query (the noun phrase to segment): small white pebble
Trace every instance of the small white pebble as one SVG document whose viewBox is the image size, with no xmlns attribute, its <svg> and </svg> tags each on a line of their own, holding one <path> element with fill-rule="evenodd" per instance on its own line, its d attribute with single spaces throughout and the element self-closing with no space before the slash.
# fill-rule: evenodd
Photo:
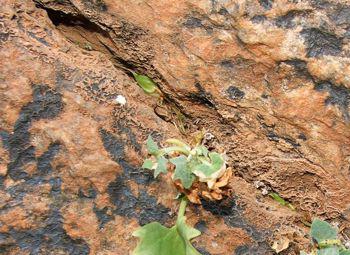
<svg viewBox="0 0 350 255">
<path fill-rule="evenodd" d="M 262 188 L 261 192 L 263 196 L 264 195 L 265 196 L 269 194 L 269 192 L 267 188 Z"/>
<path fill-rule="evenodd" d="M 121 105 L 125 105 L 126 103 L 126 98 L 122 95 L 118 95 L 115 100 L 115 102 Z"/>
<path fill-rule="evenodd" d="M 346 241 L 344 245 L 348 250 L 350 247 L 350 241 Z"/>
</svg>

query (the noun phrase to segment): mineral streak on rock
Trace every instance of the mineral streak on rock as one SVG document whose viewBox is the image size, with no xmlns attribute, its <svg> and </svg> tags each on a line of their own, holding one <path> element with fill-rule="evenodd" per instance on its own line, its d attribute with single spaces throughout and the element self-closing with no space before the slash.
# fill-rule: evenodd
<svg viewBox="0 0 350 255">
<path fill-rule="evenodd" d="M 189 142 L 193 133 L 204 128 L 216 137 L 209 146 L 217 146 L 226 151 L 228 164 L 235 170 L 230 183 L 232 195 L 220 203 L 204 201 L 200 207 L 190 206 L 187 212 L 188 221 L 202 230 L 203 234 L 193 244 L 204 254 L 220 255 L 243 254 L 273 254 L 269 245 L 282 236 L 294 237 L 286 254 L 296 254 L 310 242 L 305 236 L 308 229 L 298 222 L 303 218 L 321 217 L 338 222 L 344 231 L 350 230 L 349 139 L 350 39 L 349 5 L 343 1 L 328 0 L 316 1 L 259 0 L 223 1 L 201 0 L 154 1 L 104 0 L 35 0 L 31 1 L 3 0 L 0 7 L 0 178 L 0 254 L 129 254 L 137 243 L 130 233 L 139 226 L 156 220 L 168 226 L 174 223 L 177 203 L 174 199 L 176 192 L 166 175 L 154 180 L 151 173 L 139 168 L 146 153 L 144 142 L 150 133 L 158 142 L 177 137 Z M 132 71 L 152 77 L 163 94 L 163 103 L 143 93 L 132 78 Z M 298 210 L 293 212 L 265 196 L 253 185 L 257 180 L 293 204 Z M 126 104 L 116 102 L 117 95 L 123 95 Z M 160 106 L 165 119 L 156 114 Z"/>
</svg>

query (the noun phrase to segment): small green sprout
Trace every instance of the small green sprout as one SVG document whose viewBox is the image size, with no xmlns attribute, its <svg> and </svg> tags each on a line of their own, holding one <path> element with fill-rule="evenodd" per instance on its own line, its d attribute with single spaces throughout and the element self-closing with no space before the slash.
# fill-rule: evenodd
<svg viewBox="0 0 350 255">
<path fill-rule="evenodd" d="M 217 179 L 223 175 L 226 169 L 226 164 L 224 159 L 224 155 L 216 152 L 209 152 L 207 148 L 202 145 L 198 145 L 193 148 L 181 141 L 176 139 L 169 139 L 165 142 L 171 145 L 171 146 L 160 149 L 151 136 L 149 136 L 147 140 L 147 148 L 151 157 L 145 160 L 142 166 L 144 168 L 154 170 L 154 177 L 157 177 L 161 173 L 167 173 L 168 169 L 168 163 L 175 165 L 175 170 L 173 176 L 172 175 L 173 180 L 180 180 L 184 188 L 189 189 L 197 178 L 202 182 L 206 182 L 210 190 L 213 187 Z"/>
<path fill-rule="evenodd" d="M 289 208 L 294 211 L 296 210 L 294 206 L 292 204 L 288 202 L 284 199 L 278 194 L 276 193 L 273 192 L 269 193 L 269 195 L 270 196 L 276 201 L 283 206 L 285 206 Z"/>
<path fill-rule="evenodd" d="M 160 94 L 160 92 L 156 84 L 152 79 L 147 76 L 138 74 L 134 72 L 132 72 L 133 75 L 139 86 L 148 94 L 155 95 Z"/>
<path fill-rule="evenodd" d="M 314 219 L 312 223 L 311 228 L 310 234 L 314 242 L 316 243 L 317 247 L 309 253 L 304 252 L 306 251 L 301 251 L 300 255 L 350 255 L 350 250 L 346 249 L 338 238 L 337 228 L 332 227 L 328 222 L 317 219 Z"/>
<path fill-rule="evenodd" d="M 170 228 L 164 226 L 157 222 L 153 222 L 146 225 L 136 230 L 133 234 L 133 236 L 138 237 L 140 240 L 132 255 L 202 255 L 191 245 L 191 239 L 199 236 L 201 232 L 191 227 L 186 224 L 185 210 L 187 205 L 187 200 L 184 198 L 182 198 L 178 214 L 177 220 L 175 225 Z"/>
</svg>

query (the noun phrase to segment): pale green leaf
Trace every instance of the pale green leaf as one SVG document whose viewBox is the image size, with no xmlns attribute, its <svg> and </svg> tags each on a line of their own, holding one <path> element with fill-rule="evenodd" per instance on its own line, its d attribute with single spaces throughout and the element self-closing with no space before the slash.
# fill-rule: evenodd
<svg viewBox="0 0 350 255">
<path fill-rule="evenodd" d="M 147 145 L 146 143 L 148 151 L 148 152 L 153 155 L 157 153 L 159 149 L 158 145 L 157 144 L 153 139 L 151 135 L 149 135 L 147 141 Z"/>
<path fill-rule="evenodd" d="M 308 255 L 306 252 L 302 251 L 301 250 L 300 255 Z"/>
<path fill-rule="evenodd" d="M 350 255 L 350 250 L 344 249 L 346 250 L 341 250 L 339 253 L 339 255 Z"/>
<path fill-rule="evenodd" d="M 334 247 L 330 247 L 322 249 L 317 252 L 317 255 L 339 255 L 339 248 L 335 246 Z"/>
<path fill-rule="evenodd" d="M 195 177 L 190 170 L 187 165 L 187 159 L 185 156 L 181 155 L 181 156 L 171 159 L 170 160 L 171 163 L 175 165 L 174 180 L 175 180 L 179 179 L 184 187 L 185 188 L 187 189 L 191 187 L 193 182 L 195 179 Z"/>
<path fill-rule="evenodd" d="M 153 162 L 151 159 L 146 159 L 143 164 L 142 167 L 142 168 L 149 169 L 151 170 L 153 166 L 154 163 Z"/>
<path fill-rule="evenodd" d="M 133 75 L 138 84 L 146 93 L 151 94 L 155 92 L 157 87 L 157 86 L 152 79 L 144 75 L 141 75 L 133 72 Z"/>
<path fill-rule="evenodd" d="M 314 219 L 311 226 L 311 231 L 310 233 L 312 238 L 314 239 L 319 243 L 326 240 L 333 239 L 337 239 L 337 230 L 334 228 L 328 223 L 324 221 L 318 219 Z"/>
<path fill-rule="evenodd" d="M 195 171 L 197 171 L 202 172 L 205 176 L 209 177 L 210 176 L 214 173 L 220 170 L 223 164 L 224 164 L 224 160 L 220 154 L 215 152 L 211 152 L 210 154 L 209 152 L 209 157 L 211 160 L 211 162 L 205 161 L 195 167 Z"/>
<path fill-rule="evenodd" d="M 208 150 L 205 146 L 201 145 L 201 146 L 196 147 L 197 154 L 199 155 L 203 155 L 205 157 L 209 156 L 208 155 Z"/>
<path fill-rule="evenodd" d="M 157 166 L 154 172 L 154 176 L 155 178 L 161 173 L 167 173 L 167 164 L 168 160 L 163 156 L 160 156 L 157 160 Z"/>
</svg>

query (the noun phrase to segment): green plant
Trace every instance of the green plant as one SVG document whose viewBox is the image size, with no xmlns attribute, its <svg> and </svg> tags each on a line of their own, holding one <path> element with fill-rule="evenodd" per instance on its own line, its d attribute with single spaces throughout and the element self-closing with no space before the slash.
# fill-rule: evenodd
<svg viewBox="0 0 350 255">
<path fill-rule="evenodd" d="M 312 222 L 310 234 L 312 238 L 316 245 L 316 249 L 313 249 L 311 253 L 307 253 L 304 251 L 301 252 L 300 255 L 350 255 L 350 250 L 346 249 L 342 244 L 338 237 L 337 229 L 333 227 L 328 223 L 318 219 L 316 219 Z"/>
<path fill-rule="evenodd" d="M 273 192 L 269 193 L 269 195 L 270 196 L 277 202 L 283 206 L 285 206 L 289 208 L 294 211 L 296 210 L 294 206 L 290 203 L 288 202 L 284 199 L 278 194 Z"/>
<path fill-rule="evenodd" d="M 147 76 L 138 74 L 134 72 L 132 72 L 133 75 L 139 86 L 148 94 L 157 94 L 160 92 L 157 86 L 153 80 Z"/>
<path fill-rule="evenodd" d="M 224 155 L 216 152 L 209 152 L 205 146 L 198 144 L 192 148 L 187 144 L 177 139 L 169 139 L 165 142 L 171 145 L 171 146 L 160 149 L 155 141 L 154 141 L 150 135 L 147 140 L 147 148 L 151 157 L 145 160 L 142 166 L 144 168 L 154 170 L 154 177 L 157 177 L 161 173 L 168 173 L 168 163 L 175 165 L 175 170 L 172 176 L 173 180 L 180 180 L 184 188 L 189 189 L 193 183 L 197 178 L 200 182 L 206 182 L 210 190 L 212 188 L 218 178 L 222 176 L 226 169 L 226 164 L 224 159 Z"/>
<path fill-rule="evenodd" d="M 201 232 L 191 227 L 186 224 L 185 210 L 186 208 L 187 202 L 186 198 L 182 198 L 176 222 L 176 224 L 170 228 L 164 226 L 157 222 L 153 222 L 146 225 L 136 230 L 132 235 L 141 239 L 132 254 L 135 255 L 202 255 L 191 245 L 191 239 L 195 238 L 201 234 Z"/>
</svg>

